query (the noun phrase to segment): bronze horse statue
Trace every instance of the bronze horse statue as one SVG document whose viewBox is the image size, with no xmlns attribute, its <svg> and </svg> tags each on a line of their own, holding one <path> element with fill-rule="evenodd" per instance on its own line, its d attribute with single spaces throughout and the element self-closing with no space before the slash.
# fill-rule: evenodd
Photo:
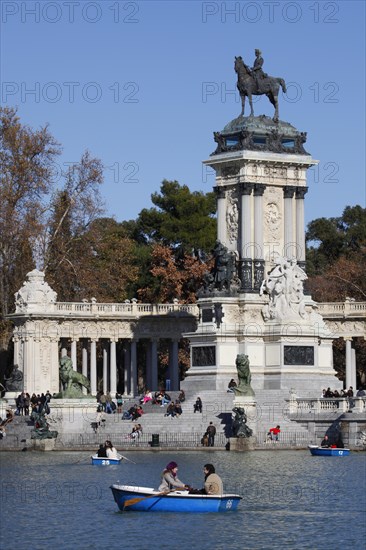
<svg viewBox="0 0 366 550">
<path fill-rule="evenodd" d="M 241 56 L 235 58 L 234 68 L 238 76 L 237 87 L 238 88 L 242 103 L 242 110 L 240 116 L 244 116 L 245 101 L 245 97 L 248 97 L 251 110 L 250 116 L 254 116 L 252 100 L 252 95 L 266 95 L 274 107 L 275 111 L 273 119 L 276 123 L 279 119 L 278 98 L 279 90 L 281 86 L 283 92 L 286 93 L 286 85 L 284 79 L 277 77 L 266 76 L 258 80 L 258 86 L 255 79 L 252 75 L 252 71 L 244 62 Z"/>
</svg>

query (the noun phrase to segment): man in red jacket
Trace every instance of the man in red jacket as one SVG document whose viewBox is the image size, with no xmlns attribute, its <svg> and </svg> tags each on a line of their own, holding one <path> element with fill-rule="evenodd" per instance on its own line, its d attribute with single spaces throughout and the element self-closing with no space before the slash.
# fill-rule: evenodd
<svg viewBox="0 0 366 550">
<path fill-rule="evenodd" d="M 271 440 L 273 440 L 278 441 L 279 437 L 280 429 L 280 425 L 278 425 L 274 428 L 271 428 L 268 433 L 269 436 Z"/>
</svg>

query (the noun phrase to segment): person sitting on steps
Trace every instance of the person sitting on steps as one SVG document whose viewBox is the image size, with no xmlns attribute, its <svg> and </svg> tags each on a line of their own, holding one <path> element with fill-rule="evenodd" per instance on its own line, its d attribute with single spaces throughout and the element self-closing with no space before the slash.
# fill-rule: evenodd
<svg viewBox="0 0 366 550">
<path fill-rule="evenodd" d="M 194 413 L 198 412 L 202 413 L 202 401 L 200 397 L 197 397 L 196 401 L 194 405 Z"/>
</svg>

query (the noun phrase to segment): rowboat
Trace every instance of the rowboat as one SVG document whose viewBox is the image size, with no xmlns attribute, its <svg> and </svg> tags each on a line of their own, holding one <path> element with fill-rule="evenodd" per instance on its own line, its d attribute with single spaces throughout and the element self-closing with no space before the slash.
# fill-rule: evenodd
<svg viewBox="0 0 366 550">
<path fill-rule="evenodd" d="M 104 466 L 111 465 L 116 465 L 120 463 L 122 461 L 123 457 L 119 454 L 116 458 L 112 458 L 100 457 L 96 455 L 92 455 L 94 456 L 91 456 L 92 461 L 92 465 L 100 465 Z"/>
<path fill-rule="evenodd" d="M 316 445 L 309 445 L 308 447 L 312 455 L 317 456 L 347 456 L 350 454 L 350 450 L 346 448 L 320 447 Z"/>
<path fill-rule="evenodd" d="M 191 494 L 186 490 L 175 490 L 168 493 L 162 493 L 152 488 L 121 485 L 114 484 L 110 487 L 112 491 L 115 501 L 121 511 L 171 512 L 226 512 L 236 510 L 242 497 L 235 494 L 211 495 L 197 495 Z"/>
</svg>

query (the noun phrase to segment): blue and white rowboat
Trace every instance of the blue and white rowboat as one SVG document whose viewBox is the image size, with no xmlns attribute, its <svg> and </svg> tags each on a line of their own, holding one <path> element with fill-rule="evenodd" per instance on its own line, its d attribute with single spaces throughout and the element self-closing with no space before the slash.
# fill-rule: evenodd
<svg viewBox="0 0 366 550">
<path fill-rule="evenodd" d="M 121 485 L 114 484 L 110 487 L 112 491 L 115 501 L 121 511 L 169 512 L 187 512 L 191 513 L 200 512 L 222 512 L 235 511 L 242 497 L 235 494 L 211 495 L 194 495 L 185 490 L 176 490 L 167 494 L 163 494 L 151 488 Z"/>
<path fill-rule="evenodd" d="M 96 455 L 92 455 L 94 456 L 91 456 L 92 461 L 92 465 L 100 465 L 104 466 L 113 465 L 117 465 L 122 461 L 123 457 L 120 455 L 117 456 L 117 458 L 113 458 L 99 457 Z"/>
<path fill-rule="evenodd" d="M 350 449 L 344 448 L 321 447 L 314 445 L 309 445 L 308 447 L 312 455 L 317 456 L 348 456 L 350 453 Z"/>
</svg>

